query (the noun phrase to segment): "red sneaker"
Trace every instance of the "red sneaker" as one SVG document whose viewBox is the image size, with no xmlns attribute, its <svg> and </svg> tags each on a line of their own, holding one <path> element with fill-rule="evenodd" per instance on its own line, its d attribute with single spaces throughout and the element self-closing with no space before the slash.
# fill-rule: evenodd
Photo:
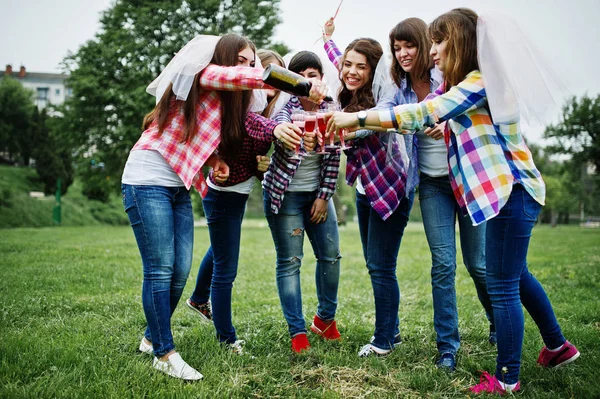
<svg viewBox="0 0 600 399">
<path fill-rule="evenodd" d="M 520 382 L 517 382 L 516 386 L 511 390 L 504 389 L 500 383 L 495 376 L 491 376 L 488 372 L 483 372 L 480 378 L 480 383 L 469 388 L 471 392 L 479 394 L 480 393 L 496 393 L 502 395 L 508 393 L 515 392 L 520 390 Z"/>
<path fill-rule="evenodd" d="M 575 346 L 568 341 L 566 341 L 564 345 L 557 351 L 550 351 L 546 346 L 542 349 L 538 358 L 537 363 L 543 367 L 553 368 L 562 366 L 572 362 L 577 359 L 580 355 L 580 353 Z"/>
<path fill-rule="evenodd" d="M 326 322 L 322 320 L 316 315 L 314 316 L 313 322 L 310 328 L 312 332 L 328 340 L 337 340 L 341 338 L 341 335 L 338 330 L 336 324 L 336 320 Z"/>
<path fill-rule="evenodd" d="M 293 337 L 292 336 L 291 342 L 292 350 L 297 353 L 301 353 L 302 351 L 306 351 L 310 348 L 310 344 L 308 340 L 307 336 L 304 332 Z"/>
</svg>

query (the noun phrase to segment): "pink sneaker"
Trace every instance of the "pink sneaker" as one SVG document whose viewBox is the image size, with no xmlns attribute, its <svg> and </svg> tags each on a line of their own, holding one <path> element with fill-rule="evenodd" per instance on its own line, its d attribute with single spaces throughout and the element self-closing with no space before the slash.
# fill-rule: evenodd
<svg viewBox="0 0 600 399">
<path fill-rule="evenodd" d="M 546 346 L 542 349 L 538 358 L 537 363 L 543 367 L 553 368 L 562 366 L 572 362 L 577 359 L 580 355 L 580 353 L 575 346 L 568 341 L 566 341 L 562 348 L 556 351 L 550 351 Z"/>
<path fill-rule="evenodd" d="M 515 392 L 520 390 L 520 382 L 517 382 L 516 386 L 511 390 L 504 389 L 500 383 L 495 376 L 491 376 L 488 372 L 483 372 L 480 378 L 480 383 L 469 388 L 471 392 L 479 394 L 480 393 L 496 393 L 502 395 L 508 393 Z"/>
</svg>

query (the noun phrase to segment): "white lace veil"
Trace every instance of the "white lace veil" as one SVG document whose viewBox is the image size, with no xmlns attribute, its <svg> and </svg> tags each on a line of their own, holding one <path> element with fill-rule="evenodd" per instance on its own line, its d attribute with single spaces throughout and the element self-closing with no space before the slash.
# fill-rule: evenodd
<svg viewBox="0 0 600 399">
<path fill-rule="evenodd" d="M 494 124 L 509 124 L 521 121 L 529 125 L 549 123 L 557 116 L 569 92 L 553 72 L 550 65 L 515 21 L 501 14 L 484 14 L 479 16 L 477 28 L 478 61 L 485 85 L 487 98 Z"/>
<path fill-rule="evenodd" d="M 210 62 L 214 54 L 215 47 L 220 38 L 219 36 L 203 35 L 198 35 L 190 41 L 180 50 L 175 55 L 157 78 L 147 87 L 146 91 L 150 94 L 156 97 L 156 103 L 158 103 L 171 83 L 174 85 L 172 89 L 178 100 L 186 100 L 191 89 L 195 75 L 207 66 Z"/>
</svg>

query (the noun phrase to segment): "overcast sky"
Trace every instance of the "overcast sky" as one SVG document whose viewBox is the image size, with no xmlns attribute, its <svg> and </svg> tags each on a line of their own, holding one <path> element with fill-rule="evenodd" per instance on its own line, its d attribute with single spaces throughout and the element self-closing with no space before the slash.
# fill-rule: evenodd
<svg viewBox="0 0 600 399">
<path fill-rule="evenodd" d="M 591 95 L 600 94 L 600 80 L 597 69 L 600 64 L 600 30 L 598 22 L 600 18 L 600 0 L 433 0 L 423 1 L 376 0 L 345 0 L 336 19 L 337 29 L 334 37 L 342 49 L 355 37 L 370 36 L 380 41 L 386 49 L 388 31 L 403 18 L 418 17 L 430 23 L 436 16 L 454 7 L 465 6 L 480 12 L 499 11 L 512 16 L 533 39 L 548 59 L 552 61 L 557 74 L 562 77 L 574 94 L 580 95 L 586 92 Z M 111 0 L 0 0 L 0 25 L 2 32 L 0 43 L 0 65 L 12 64 L 15 70 L 24 64 L 30 72 L 54 72 L 59 70 L 59 64 L 69 50 L 74 52 L 86 41 L 92 38 L 99 28 L 99 13 L 112 5 Z M 340 0 L 281 0 L 282 22 L 277 28 L 274 40 L 283 42 L 295 49 L 310 49 L 320 34 L 319 25 L 335 12 Z"/>
</svg>

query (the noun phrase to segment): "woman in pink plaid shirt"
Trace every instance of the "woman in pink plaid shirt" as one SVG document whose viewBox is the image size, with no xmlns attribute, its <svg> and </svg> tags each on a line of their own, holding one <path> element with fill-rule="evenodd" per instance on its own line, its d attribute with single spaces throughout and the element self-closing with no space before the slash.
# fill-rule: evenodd
<svg viewBox="0 0 600 399">
<path fill-rule="evenodd" d="M 142 302 L 148 326 L 139 347 L 140 351 L 155 355 L 153 367 L 171 376 L 187 380 L 200 380 L 202 375 L 186 363 L 175 350 L 170 324 L 171 316 L 181 296 L 191 267 L 193 244 L 193 215 L 189 192 L 192 185 L 204 195 L 209 190 L 200 169 L 205 165 L 212 166 L 212 180 L 219 185 L 229 179 L 229 167 L 219 159 L 218 153 L 231 154 L 238 150 L 247 135 L 262 140 L 268 135 L 274 135 L 288 142 L 299 141 L 298 130 L 290 124 L 280 125 L 248 110 L 253 89 L 263 89 L 262 70 L 253 67 L 255 57 L 253 43 L 238 35 L 229 33 L 221 38 L 213 36 L 198 36 L 181 49 L 157 79 L 148 87 L 148 91 L 159 99 L 157 106 L 144 119 L 144 132 L 130 153 L 122 178 L 123 202 L 131 223 L 142 258 L 143 270 Z M 223 289 L 225 299 L 218 303 L 230 312 L 230 296 L 232 281 L 225 280 L 212 284 Z M 220 264 L 215 261 L 215 276 L 220 276 Z M 315 98 L 324 97 L 316 88 L 313 92 Z M 227 280 L 233 276 L 227 271 Z"/>
</svg>

